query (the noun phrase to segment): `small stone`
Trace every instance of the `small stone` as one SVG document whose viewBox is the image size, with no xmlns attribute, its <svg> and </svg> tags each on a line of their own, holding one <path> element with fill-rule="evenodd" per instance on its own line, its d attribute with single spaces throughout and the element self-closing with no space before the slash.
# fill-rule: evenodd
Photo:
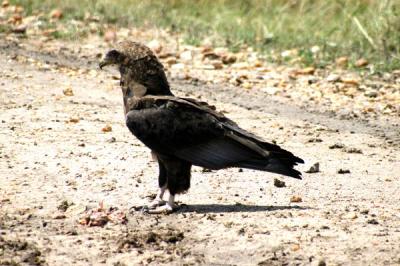
<svg viewBox="0 0 400 266">
<path fill-rule="evenodd" d="M 117 35 L 115 31 L 113 30 L 107 30 L 104 34 L 104 40 L 107 42 L 115 42 L 117 39 Z"/>
<path fill-rule="evenodd" d="M 357 213 L 353 212 L 350 212 L 348 213 L 342 217 L 346 219 L 351 219 L 353 220 L 357 218 L 358 218 L 358 217 Z"/>
<path fill-rule="evenodd" d="M 175 63 L 177 64 L 172 64 L 171 67 L 171 69 L 180 70 L 184 69 L 185 67 L 186 66 L 182 63 Z"/>
<path fill-rule="evenodd" d="M 336 172 L 339 174 L 349 174 L 350 172 L 350 170 L 346 169 L 340 169 Z"/>
<path fill-rule="evenodd" d="M 192 51 L 186 50 L 188 51 L 183 51 L 180 55 L 180 59 L 183 61 L 187 62 L 192 60 L 193 58 Z"/>
<path fill-rule="evenodd" d="M 63 214 L 58 213 L 58 214 L 53 215 L 53 219 L 64 219 L 67 217 L 65 216 L 67 215 Z"/>
<path fill-rule="evenodd" d="M 319 138 L 312 138 L 307 141 L 309 143 L 318 143 L 323 142 L 323 140 Z"/>
<path fill-rule="evenodd" d="M 147 44 L 148 47 L 156 53 L 157 53 L 157 54 L 161 52 L 162 48 L 163 48 L 161 44 L 158 40 L 153 40 L 148 43 Z"/>
<path fill-rule="evenodd" d="M 11 32 L 18 34 L 22 34 L 26 33 L 27 27 L 27 25 L 19 25 L 11 30 L 13 31 Z"/>
<path fill-rule="evenodd" d="M 336 143 L 334 144 L 330 146 L 329 145 L 329 149 L 341 149 L 345 147 L 345 145 L 340 143 Z"/>
<path fill-rule="evenodd" d="M 369 90 L 371 91 L 367 91 L 363 94 L 367 97 L 372 98 L 376 98 L 378 96 L 378 92 L 376 91 L 375 91 Z"/>
<path fill-rule="evenodd" d="M 357 148 L 345 148 L 344 151 L 348 153 L 353 153 L 362 154 L 362 150 Z"/>
<path fill-rule="evenodd" d="M 276 178 L 274 178 L 274 186 L 279 188 L 286 187 L 286 186 L 285 182 L 280 180 Z"/>
<path fill-rule="evenodd" d="M 304 172 L 308 173 L 318 173 L 320 170 L 320 166 L 319 162 L 317 162 L 309 168 L 310 169 Z"/>
<path fill-rule="evenodd" d="M 329 82 L 336 82 L 340 81 L 341 77 L 339 75 L 335 74 L 331 74 L 325 79 Z"/>
<path fill-rule="evenodd" d="M 113 143 L 116 142 L 116 138 L 114 137 L 112 137 L 106 141 L 109 143 Z"/>
<path fill-rule="evenodd" d="M 319 53 L 321 49 L 320 48 L 319 46 L 314 46 L 312 47 L 311 47 L 310 51 L 314 54 L 315 54 Z"/>
<path fill-rule="evenodd" d="M 369 224 L 377 225 L 380 223 L 375 219 L 370 219 L 366 222 Z"/>
</svg>

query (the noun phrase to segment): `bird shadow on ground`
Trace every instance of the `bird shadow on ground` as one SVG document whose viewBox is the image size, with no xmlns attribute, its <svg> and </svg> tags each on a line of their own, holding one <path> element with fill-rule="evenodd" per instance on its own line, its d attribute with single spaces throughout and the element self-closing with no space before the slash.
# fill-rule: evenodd
<svg viewBox="0 0 400 266">
<path fill-rule="evenodd" d="M 253 205 L 235 204 L 231 205 L 221 204 L 199 204 L 187 205 L 183 204 L 177 209 L 176 213 L 188 213 L 192 212 L 199 213 L 226 213 L 257 212 L 273 211 L 288 210 L 304 210 L 311 209 L 308 207 L 304 207 L 296 205 L 276 206 L 265 206 Z"/>
</svg>

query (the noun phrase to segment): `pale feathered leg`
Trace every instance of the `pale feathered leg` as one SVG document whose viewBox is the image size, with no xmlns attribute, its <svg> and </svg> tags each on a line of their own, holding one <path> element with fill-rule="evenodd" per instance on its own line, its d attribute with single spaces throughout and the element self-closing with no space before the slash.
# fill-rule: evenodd
<svg viewBox="0 0 400 266">
<path fill-rule="evenodd" d="M 155 208 L 163 205 L 167 203 L 163 200 L 163 197 L 165 193 L 167 186 L 166 184 L 165 186 L 161 187 L 156 197 L 148 206 L 150 209 L 154 209 Z"/>
</svg>

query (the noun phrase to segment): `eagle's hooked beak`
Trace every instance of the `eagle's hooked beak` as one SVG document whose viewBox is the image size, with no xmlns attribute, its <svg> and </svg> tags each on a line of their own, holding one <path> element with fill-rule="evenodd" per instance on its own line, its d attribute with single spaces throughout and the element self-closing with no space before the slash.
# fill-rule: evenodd
<svg viewBox="0 0 400 266">
<path fill-rule="evenodd" d="M 99 68 L 102 69 L 104 69 L 102 68 L 110 63 L 108 61 L 104 59 L 105 60 L 102 60 L 99 64 Z"/>
</svg>

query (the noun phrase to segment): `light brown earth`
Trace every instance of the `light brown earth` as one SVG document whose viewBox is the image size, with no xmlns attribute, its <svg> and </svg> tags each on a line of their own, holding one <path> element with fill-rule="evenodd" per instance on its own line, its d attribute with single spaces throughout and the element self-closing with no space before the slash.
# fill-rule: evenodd
<svg viewBox="0 0 400 266">
<path fill-rule="evenodd" d="M 307 102 L 298 103 L 286 97 L 272 96 L 262 91 L 246 90 L 224 84 L 208 85 L 200 81 L 187 80 L 172 72 L 172 84 L 176 94 L 202 98 L 215 105 L 243 127 L 270 141 L 274 141 L 307 161 L 298 169 L 305 171 L 318 161 L 320 165 L 320 173 L 305 173 L 302 181 L 257 171 L 233 169 L 210 172 L 194 167 L 191 191 L 179 197 L 180 209 L 171 215 L 145 215 L 133 208 L 146 204 L 157 190 L 157 166 L 151 159 L 148 149 L 132 136 L 124 125 L 121 97 L 115 70 L 98 71 L 96 54 L 106 51 L 104 44 L 93 47 L 68 43 L 55 43 L 51 52 L 28 41 L 18 43 L 2 40 L 0 47 L 0 264 L 51 265 L 161 265 L 400 265 L 400 145 L 399 120 L 397 116 L 360 119 L 338 117 L 338 113 L 324 113 L 321 106 L 307 106 Z M 104 208 L 113 213 L 121 212 L 126 215 L 126 222 L 117 219 L 102 226 L 89 226 L 78 223 L 87 211 L 98 207 L 102 201 Z M 274 187 L 274 177 L 284 181 L 287 187 Z M 345 148 L 329 149 L 333 144 L 343 144 Z M 62 91 L 72 89 L 74 96 L 68 96 Z M 101 130 L 108 125 L 113 129 L 109 133 Z M 346 174 L 338 174 L 339 169 L 351 171 Z"/>
</svg>

